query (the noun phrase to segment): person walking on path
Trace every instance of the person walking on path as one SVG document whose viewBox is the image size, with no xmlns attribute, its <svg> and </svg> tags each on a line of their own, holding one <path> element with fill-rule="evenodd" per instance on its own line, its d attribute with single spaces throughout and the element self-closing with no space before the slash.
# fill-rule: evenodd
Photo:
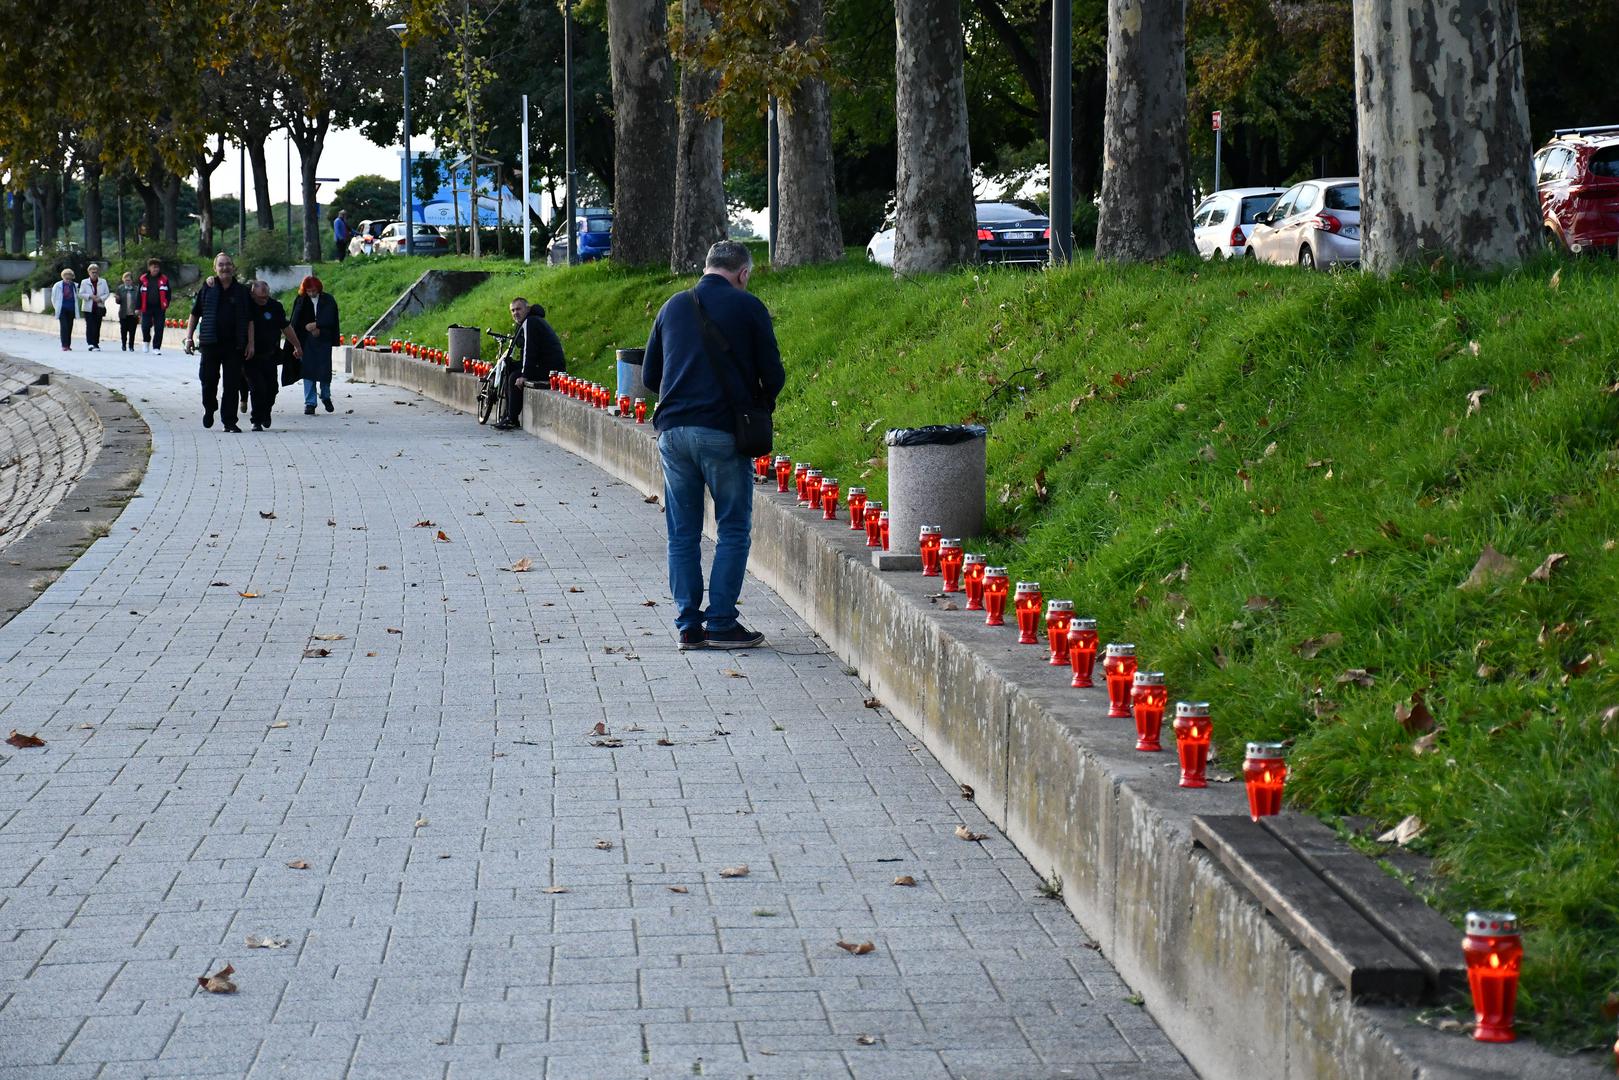
<svg viewBox="0 0 1619 1080">
<path fill-rule="evenodd" d="M 139 320 L 140 291 L 131 272 L 122 273 L 121 281 L 116 290 L 119 314 L 120 351 L 133 351 Z"/>
<path fill-rule="evenodd" d="M 143 340 L 145 344 L 145 351 L 160 355 L 167 310 L 170 304 L 171 292 L 169 278 L 163 273 L 161 261 L 155 257 L 148 260 L 147 269 L 139 279 L 139 307 Z"/>
<path fill-rule="evenodd" d="M 59 282 L 53 285 L 51 292 L 51 302 L 59 322 L 61 347 L 62 351 L 71 351 L 73 324 L 79 305 L 79 295 L 74 272 L 69 268 L 64 268 L 61 273 Z"/>
<path fill-rule="evenodd" d="M 746 291 L 752 268 L 751 254 L 743 244 L 720 240 L 709 249 L 702 277 L 693 289 L 674 295 L 659 310 L 646 347 L 642 380 L 660 396 L 654 419 L 664 476 L 669 575 L 680 648 L 751 648 L 764 643 L 763 635 L 745 628 L 738 620 L 737 605 L 751 544 L 752 462 L 737 447 L 737 402 L 771 411 L 786 379 L 768 309 Z M 705 489 L 713 496 L 718 538 L 708 586 L 708 609 L 701 609 L 704 587 L 700 546 Z"/>
<path fill-rule="evenodd" d="M 271 427 L 271 414 L 279 387 L 276 361 L 283 339 L 294 358 L 301 359 L 302 351 L 282 304 L 272 297 L 268 282 L 255 280 L 250 290 L 252 300 L 253 350 L 251 358 L 246 361 L 247 381 L 251 396 L 250 421 L 255 432 Z"/>
<path fill-rule="evenodd" d="M 495 426 L 499 430 L 509 430 L 519 426 L 523 403 L 524 385 L 531 384 L 543 387 L 552 371 L 567 371 L 563 347 L 553 328 L 546 321 L 544 307 L 532 304 L 523 297 L 517 297 L 511 302 L 509 310 L 513 319 L 516 350 L 521 357 L 521 365 L 509 364 L 505 376 L 505 413 Z"/>
<path fill-rule="evenodd" d="M 300 285 L 290 317 L 302 356 L 305 415 L 315 414 L 318 388 L 320 400 L 327 412 L 333 412 L 334 406 L 331 398 L 332 350 L 339 344 L 339 313 L 337 303 L 329 294 L 325 294 L 320 279 L 312 275 L 305 277 Z"/>
<path fill-rule="evenodd" d="M 199 289 L 193 302 L 187 331 L 186 346 L 188 354 L 200 343 L 199 377 L 204 407 L 203 427 L 212 428 L 215 411 L 221 412 L 224 432 L 239 433 L 238 410 L 245 364 L 252 360 L 254 348 L 251 330 L 252 303 L 247 290 L 235 277 L 236 268 L 232 257 L 222 251 L 214 260 L 215 274 Z M 218 397 L 222 375 L 223 379 L 223 401 Z"/>
<path fill-rule="evenodd" d="M 87 277 L 79 286 L 80 307 L 85 324 L 85 332 L 88 351 L 100 351 L 100 327 L 106 313 L 110 291 L 108 282 L 100 276 L 99 264 L 90 263 L 87 268 Z"/>
<path fill-rule="evenodd" d="M 347 220 L 347 212 L 346 209 L 337 212 L 333 220 L 333 234 L 336 252 L 335 256 L 337 261 L 341 262 L 346 258 L 353 233 L 352 229 Z"/>
</svg>

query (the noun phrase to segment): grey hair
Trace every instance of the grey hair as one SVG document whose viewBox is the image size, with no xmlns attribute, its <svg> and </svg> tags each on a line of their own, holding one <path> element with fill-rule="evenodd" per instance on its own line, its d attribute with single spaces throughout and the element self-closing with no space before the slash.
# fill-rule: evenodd
<svg viewBox="0 0 1619 1080">
<path fill-rule="evenodd" d="M 99 271 L 100 268 L 98 263 L 90 262 L 87 267 L 87 271 L 92 270 Z"/>
<path fill-rule="evenodd" d="M 752 256 L 750 251 L 744 244 L 729 240 L 721 240 L 712 245 L 707 254 L 705 262 L 705 269 L 714 269 L 737 273 L 752 267 Z"/>
<path fill-rule="evenodd" d="M 253 281 L 249 287 L 251 291 L 257 291 L 262 289 L 267 294 L 271 291 L 269 283 L 265 280 L 261 278 Z"/>
</svg>

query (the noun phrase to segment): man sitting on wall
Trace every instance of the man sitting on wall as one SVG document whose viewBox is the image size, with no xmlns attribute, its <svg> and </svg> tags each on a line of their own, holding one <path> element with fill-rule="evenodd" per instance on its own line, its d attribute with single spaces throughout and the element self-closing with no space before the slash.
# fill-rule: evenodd
<svg viewBox="0 0 1619 1080">
<path fill-rule="evenodd" d="M 532 383 L 538 386 L 545 386 L 552 371 L 566 371 L 566 362 L 560 339 L 546 321 L 544 307 L 531 305 L 526 298 L 518 297 L 511 302 L 509 309 L 515 324 L 515 350 L 522 363 L 509 363 L 505 377 L 505 413 L 494 427 L 501 430 L 509 430 L 519 426 L 525 385 Z"/>
</svg>

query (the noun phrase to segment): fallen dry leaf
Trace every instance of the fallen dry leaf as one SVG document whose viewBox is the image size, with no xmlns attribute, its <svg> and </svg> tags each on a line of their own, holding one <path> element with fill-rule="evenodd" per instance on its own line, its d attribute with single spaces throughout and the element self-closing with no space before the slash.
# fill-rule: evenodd
<svg viewBox="0 0 1619 1080">
<path fill-rule="evenodd" d="M 735 678 L 748 678 L 742 671 L 735 669 L 724 669 L 722 673 L 728 677 Z"/>
<path fill-rule="evenodd" d="M 344 634 L 317 634 L 312 636 L 312 640 L 323 641 L 337 641 L 346 639 Z"/>
<path fill-rule="evenodd" d="M 1553 290 L 1559 289 L 1561 281 L 1561 268 L 1557 268 L 1548 281 L 1549 288 Z"/>
<path fill-rule="evenodd" d="M 590 745 L 594 747 L 605 748 L 621 748 L 624 744 L 622 740 L 616 737 L 608 737 L 608 738 L 593 740 Z"/>
<path fill-rule="evenodd" d="M 231 994 L 237 992 L 237 986 L 229 977 L 235 972 L 232 965 L 227 965 L 213 974 L 196 978 L 198 985 L 207 992 L 217 994 Z"/>
<path fill-rule="evenodd" d="M 1189 564 L 1184 562 L 1178 568 L 1160 578 L 1160 583 L 1164 585 L 1168 585 L 1178 581 L 1185 582 L 1189 576 Z"/>
<path fill-rule="evenodd" d="M 425 827 L 429 824 L 429 820 L 424 816 L 415 820 L 414 827 L 419 828 Z"/>
<path fill-rule="evenodd" d="M 268 726 L 272 729 L 283 729 L 288 727 L 289 725 L 287 721 L 276 721 Z"/>
<path fill-rule="evenodd" d="M 641 606 L 648 607 L 657 607 L 657 601 L 653 600 L 647 600 L 643 601 Z"/>
<path fill-rule="evenodd" d="M 306 860 L 298 859 L 287 862 L 286 867 L 297 870 L 306 870 L 310 867 Z"/>
<path fill-rule="evenodd" d="M 848 941 L 839 940 L 835 944 L 840 948 L 854 955 L 864 955 L 872 952 L 876 949 L 874 943 L 867 941 L 856 944 Z"/>
<path fill-rule="evenodd" d="M 275 512 L 260 511 L 259 515 L 261 519 L 272 520 L 276 518 Z"/>
<path fill-rule="evenodd" d="M 1251 611 L 1259 611 L 1268 610 L 1279 606 L 1277 601 L 1273 597 L 1262 595 L 1251 595 L 1245 602 L 1245 609 Z"/>
<path fill-rule="evenodd" d="M 741 864 L 736 866 L 723 868 L 719 872 L 719 876 L 723 878 L 738 878 L 748 876 L 750 872 L 749 867 L 745 864 Z"/>
<path fill-rule="evenodd" d="M 1437 725 L 1431 713 L 1426 706 L 1424 691 L 1420 689 L 1412 692 L 1410 703 L 1403 702 L 1397 703 L 1394 710 L 1395 717 L 1406 731 L 1412 734 L 1420 734 L 1432 731 Z"/>
<path fill-rule="evenodd" d="M 422 519 L 415 523 L 414 528 L 432 528 L 437 525 L 434 521 L 427 519 Z"/>
<path fill-rule="evenodd" d="M 961 840 L 972 842 L 980 841 L 986 838 L 984 834 L 974 832 L 964 824 L 959 824 L 953 832 Z"/>
<path fill-rule="evenodd" d="M 1216 666 L 1222 670 L 1226 669 L 1229 661 L 1226 655 L 1219 645 L 1214 645 L 1211 649 L 1211 653 L 1212 659 Z"/>
<path fill-rule="evenodd" d="M 532 569 L 533 563 L 532 559 L 528 557 L 523 557 L 518 560 L 509 568 L 511 572 L 518 573 L 528 572 Z"/>
<path fill-rule="evenodd" d="M 1548 555 L 1539 567 L 1528 575 L 1527 581 L 1545 582 L 1549 581 L 1552 575 L 1567 558 L 1566 553 L 1553 553 Z"/>
<path fill-rule="evenodd" d="M 1498 673 L 1498 669 L 1494 666 L 1487 664 L 1480 664 L 1476 671 L 1477 677 L 1484 680 L 1490 680 Z"/>
<path fill-rule="evenodd" d="M 250 949 L 282 949 L 287 947 L 290 939 L 282 938 L 274 938 L 256 935 L 247 935 L 245 939 L 245 946 Z"/>
<path fill-rule="evenodd" d="M 599 720 L 588 734 L 596 736 L 604 736 L 608 734 L 609 730 L 605 722 Z"/>
<path fill-rule="evenodd" d="M 963 798 L 970 801 L 974 799 L 975 794 L 975 790 L 970 784 L 962 783 L 960 786 L 960 793 Z"/>
<path fill-rule="evenodd" d="M 1425 831 L 1426 826 L 1417 815 L 1409 815 L 1392 829 L 1376 837 L 1378 843 L 1394 843 L 1400 846 L 1405 846 L 1418 837 Z"/>
<path fill-rule="evenodd" d="M 576 586 L 570 586 L 567 591 L 570 593 L 583 593 L 584 589 L 580 587 Z"/>
<path fill-rule="evenodd" d="M 643 502 L 649 504 L 655 504 L 659 502 L 659 496 L 655 494 L 648 495 L 643 498 Z"/>
<path fill-rule="evenodd" d="M 868 1034 L 858 1034 L 855 1038 L 856 1044 L 864 1046 L 869 1046 L 873 1045 L 878 1041 L 875 1037 Z"/>
<path fill-rule="evenodd" d="M 675 745 L 673 741 L 666 736 L 665 737 L 661 737 L 656 741 L 656 745 L 666 747 Z"/>
<path fill-rule="evenodd" d="M 402 635 L 403 631 L 399 628 L 388 627 L 386 630 L 387 634 Z"/>
<path fill-rule="evenodd" d="M 1344 639 L 1343 634 L 1339 632 L 1330 632 L 1322 636 L 1305 639 L 1293 647 L 1294 651 L 1306 659 L 1313 659 L 1321 652 L 1341 645 Z"/>
<path fill-rule="evenodd" d="M 1582 676 L 1596 661 L 1595 654 L 1588 653 L 1579 660 L 1565 665 L 1565 671 L 1570 679 Z"/>
<path fill-rule="evenodd" d="M 675 885 L 671 886 L 668 886 L 668 891 L 677 894 L 688 894 L 690 889 L 686 886 L 680 885 Z"/>
<path fill-rule="evenodd" d="M 881 707 L 881 702 L 876 697 L 871 697 L 869 698 L 865 698 L 863 702 L 865 708 L 870 709 L 877 709 Z"/>
<path fill-rule="evenodd" d="M 594 843 L 594 847 L 599 850 L 611 850 L 614 846 L 613 842 L 605 839 L 597 839 Z"/>
<path fill-rule="evenodd" d="M 895 886 L 916 887 L 916 882 L 913 876 L 907 875 L 902 875 L 895 878 L 892 883 Z"/>
<path fill-rule="evenodd" d="M 210 587 L 227 587 L 231 584 L 229 582 L 220 580 L 221 581 L 214 581 L 210 583 Z"/>
<path fill-rule="evenodd" d="M 1349 669 L 1339 675 L 1335 681 L 1339 684 L 1353 683 L 1362 687 L 1372 687 L 1375 683 L 1375 676 L 1365 669 Z"/>
<path fill-rule="evenodd" d="M 19 749 L 28 748 L 39 748 L 45 746 L 45 741 L 35 734 L 24 734 L 14 729 L 5 741 L 10 745 Z"/>
<path fill-rule="evenodd" d="M 1443 728 L 1437 728 L 1417 738 L 1412 745 L 1412 751 L 1414 755 L 1420 757 L 1435 750 L 1438 737 L 1443 732 Z"/>
<path fill-rule="evenodd" d="M 1480 555 L 1468 577 L 1457 587 L 1461 590 L 1469 591 L 1483 587 L 1493 578 L 1514 575 L 1517 571 L 1517 564 L 1511 559 L 1501 554 L 1490 545 L 1486 545 Z"/>
<path fill-rule="evenodd" d="M 1466 415 L 1470 416 L 1479 412 L 1482 407 L 1482 400 L 1492 392 L 1490 388 L 1486 387 L 1475 390 L 1467 394 L 1468 406 Z"/>
<path fill-rule="evenodd" d="M 568 893 L 569 889 L 565 887 L 553 885 L 546 887 L 541 890 L 543 894 L 561 894 Z"/>
<path fill-rule="evenodd" d="M 451 542 L 450 537 L 442 530 L 437 531 L 435 539 L 439 542 Z"/>
<path fill-rule="evenodd" d="M 246 599 L 259 598 L 260 594 L 249 591 L 238 592 L 239 597 Z"/>
<path fill-rule="evenodd" d="M 323 658 L 331 655 L 330 650 L 323 647 L 318 648 L 309 648 L 304 650 L 303 654 L 304 658 Z"/>
</svg>

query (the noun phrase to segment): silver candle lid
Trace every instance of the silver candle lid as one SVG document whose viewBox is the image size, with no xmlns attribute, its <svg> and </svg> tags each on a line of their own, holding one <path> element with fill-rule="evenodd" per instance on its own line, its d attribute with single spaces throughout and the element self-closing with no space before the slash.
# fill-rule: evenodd
<svg viewBox="0 0 1619 1080">
<path fill-rule="evenodd" d="M 791 464 L 791 460 L 790 456 L 784 455 L 776 455 L 774 458 L 774 463 L 777 464 L 784 462 Z"/>
<path fill-rule="evenodd" d="M 1036 593 L 1040 591 L 1040 586 L 1038 582 L 1017 582 L 1015 589 L 1015 593 Z"/>
<path fill-rule="evenodd" d="M 866 488 L 861 486 L 853 486 L 848 489 L 848 494 L 852 496 L 857 495 L 864 495 L 866 492 Z"/>
<path fill-rule="evenodd" d="M 885 510 L 879 512 L 879 520 L 889 519 L 889 512 Z"/>
<path fill-rule="evenodd" d="M 1072 613 L 1075 609 L 1073 600 L 1057 599 L 1048 600 L 1047 607 L 1047 613 Z"/>
<path fill-rule="evenodd" d="M 1159 672 L 1137 671 L 1134 675 L 1134 685 L 1143 686 L 1163 686 L 1165 682 L 1165 673 Z"/>
<path fill-rule="evenodd" d="M 823 488 L 838 487 L 838 479 L 834 477 L 822 477 Z"/>
<path fill-rule="evenodd" d="M 1247 742 L 1245 758 L 1263 760 L 1280 759 L 1285 758 L 1285 746 L 1279 742 Z"/>
<path fill-rule="evenodd" d="M 1131 643 L 1107 643 L 1104 654 L 1109 657 L 1133 657 L 1136 653 L 1136 646 Z"/>
<path fill-rule="evenodd" d="M 1084 617 L 1075 617 L 1070 624 L 1070 630 L 1095 631 L 1097 628 L 1097 622 L 1094 618 Z"/>
<path fill-rule="evenodd" d="M 963 541 L 959 538 L 942 538 L 940 544 L 941 548 L 951 548 L 960 549 Z"/>
<path fill-rule="evenodd" d="M 935 535 L 942 535 L 942 527 L 935 525 L 922 525 L 920 528 L 920 535 L 924 536 Z"/>
<path fill-rule="evenodd" d="M 1006 578 L 1009 576 L 1007 567 L 987 566 L 985 573 L 986 578 L 992 577 L 997 578 Z"/>
<path fill-rule="evenodd" d="M 1471 911 L 1466 914 L 1466 933 L 1473 936 L 1490 937 L 1514 936 L 1519 933 L 1518 915 L 1510 912 Z"/>
<path fill-rule="evenodd" d="M 1210 714 L 1210 706 L 1208 702 L 1178 701 L 1175 707 L 1175 716 L 1186 718 L 1207 718 Z"/>
<path fill-rule="evenodd" d="M 866 507 L 867 511 L 881 511 L 883 507 L 883 503 L 878 500 L 868 500 Z"/>
<path fill-rule="evenodd" d="M 982 564 L 986 563 L 987 556 L 980 553 L 964 553 L 964 564 L 972 565 L 973 564 Z"/>
<path fill-rule="evenodd" d="M 820 477 L 823 475 L 821 470 L 811 468 L 806 471 L 806 477 Z"/>
</svg>

